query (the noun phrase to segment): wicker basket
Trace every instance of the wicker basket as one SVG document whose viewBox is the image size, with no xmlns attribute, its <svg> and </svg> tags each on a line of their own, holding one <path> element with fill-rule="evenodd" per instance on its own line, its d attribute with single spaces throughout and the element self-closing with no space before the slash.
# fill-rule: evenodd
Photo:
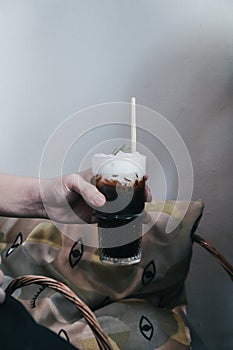
<svg viewBox="0 0 233 350">
<path fill-rule="evenodd" d="M 104 350 L 114 350 L 107 336 L 103 331 L 98 322 L 94 314 L 88 306 L 69 288 L 63 283 L 48 277 L 36 275 L 25 275 L 27 276 L 18 277 L 12 280 L 5 290 L 6 294 L 11 295 L 16 289 L 33 284 L 38 284 L 44 286 L 49 287 L 64 295 L 66 299 L 70 300 L 79 310 L 81 312 L 87 323 L 90 327 L 94 335 L 99 347 L 99 349 Z M 116 349 L 116 345 L 114 348 Z"/>
<path fill-rule="evenodd" d="M 81 312 L 87 323 L 90 327 L 95 337 L 100 350 L 113 350 L 113 348 L 107 336 L 101 328 L 94 314 L 86 304 L 71 290 L 63 283 L 48 277 L 33 275 L 27 275 L 25 276 L 19 277 L 12 280 L 6 289 L 6 293 L 10 295 L 17 289 L 32 284 L 37 284 L 49 287 L 64 295 L 67 299 L 74 303 L 75 305 Z M 193 241 L 199 244 L 215 257 L 229 275 L 233 281 L 233 268 L 225 258 L 208 242 L 198 235 L 194 234 L 193 237 Z M 115 344 L 114 349 L 117 349 Z"/>
</svg>

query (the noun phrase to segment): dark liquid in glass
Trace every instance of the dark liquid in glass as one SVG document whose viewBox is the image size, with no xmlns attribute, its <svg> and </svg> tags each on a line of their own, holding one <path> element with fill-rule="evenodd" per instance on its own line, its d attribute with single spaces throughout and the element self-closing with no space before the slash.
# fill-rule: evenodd
<svg viewBox="0 0 233 350">
<path fill-rule="evenodd" d="M 100 256 L 101 260 L 110 263 L 128 264 L 140 261 L 141 257 L 141 248 L 142 220 L 144 215 L 145 195 L 145 178 L 136 181 L 127 185 L 122 185 L 117 181 L 107 180 L 97 175 L 94 180 L 96 186 L 105 196 L 107 200 L 105 206 L 101 207 L 101 211 L 96 211 L 95 215 L 96 215 L 98 226 Z M 111 210 L 109 210 L 109 204 L 111 204 Z"/>
</svg>

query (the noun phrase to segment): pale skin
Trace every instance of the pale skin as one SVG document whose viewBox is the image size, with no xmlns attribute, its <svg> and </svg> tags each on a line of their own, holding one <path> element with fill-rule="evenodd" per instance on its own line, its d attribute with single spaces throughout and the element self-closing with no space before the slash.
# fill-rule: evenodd
<svg viewBox="0 0 233 350">
<path fill-rule="evenodd" d="M 44 179 L 40 180 L 37 178 L 27 177 L 5 174 L 0 174 L 0 216 L 34 218 L 43 218 L 65 223 L 82 223 L 84 222 L 93 223 L 93 208 L 104 206 L 105 200 L 104 195 L 99 192 L 95 186 L 90 183 L 92 175 L 91 170 L 87 170 L 81 173 L 76 173 L 65 175 L 60 178 Z M 147 186 L 145 196 L 147 201 L 151 201 L 151 192 Z M 5 297 L 4 291 L 0 288 L 0 303 L 4 301 Z M 0 287 L 2 284 L 5 277 L 0 269 Z"/>
<path fill-rule="evenodd" d="M 42 179 L 4 174 L 0 174 L 0 216 L 22 217 L 49 218 L 59 222 L 68 223 L 80 223 L 82 219 L 90 223 L 93 211 L 92 206 L 102 206 L 105 202 L 105 198 L 90 181 L 92 175 L 89 169 L 81 173 L 75 173 L 50 179 Z M 65 206 L 68 202 L 69 206 Z M 68 210 L 71 206 L 72 210 Z"/>
<path fill-rule="evenodd" d="M 64 223 L 75 222 L 79 223 L 83 220 L 91 223 L 93 210 L 92 206 L 97 207 L 102 206 L 105 202 L 105 197 L 90 183 L 91 173 L 89 170 L 82 173 L 66 175 L 61 178 L 45 179 L 40 181 L 36 178 L 18 176 L 6 174 L 0 174 L 0 216 L 19 217 L 50 218 L 46 212 L 45 207 L 53 217 L 53 220 L 59 221 Z M 4 291 L 0 288 L 0 298 L 0 303 L 4 301 L 5 297 Z M 0 269 L 0 287 L 2 285 L 4 278 L 2 271 Z M 73 210 L 69 210 L 63 205 L 69 203 Z"/>
</svg>

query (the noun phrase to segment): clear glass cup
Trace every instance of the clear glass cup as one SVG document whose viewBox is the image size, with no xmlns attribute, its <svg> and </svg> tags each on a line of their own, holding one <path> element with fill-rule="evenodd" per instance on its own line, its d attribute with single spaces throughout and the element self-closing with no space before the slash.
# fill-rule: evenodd
<svg viewBox="0 0 233 350">
<path fill-rule="evenodd" d="M 118 265 L 129 265 L 138 263 L 141 259 L 142 255 L 142 224 L 144 215 L 145 197 L 145 184 L 146 180 L 145 175 L 146 161 L 146 157 L 137 152 L 133 153 L 126 153 L 120 152 L 116 155 L 111 155 L 97 154 L 93 156 L 92 163 L 92 168 L 94 175 L 93 182 L 101 193 L 105 195 L 107 204 L 95 211 L 98 227 L 98 233 L 100 260 L 106 263 Z"/>
</svg>

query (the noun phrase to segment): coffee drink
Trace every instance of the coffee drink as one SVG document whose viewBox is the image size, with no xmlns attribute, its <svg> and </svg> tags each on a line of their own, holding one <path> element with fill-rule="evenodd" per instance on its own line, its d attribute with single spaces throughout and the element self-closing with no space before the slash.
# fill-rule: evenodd
<svg viewBox="0 0 233 350">
<path fill-rule="evenodd" d="M 142 251 L 141 247 L 142 223 L 144 215 L 145 195 L 145 183 L 146 157 L 137 152 L 131 153 L 118 152 L 117 155 L 95 154 L 92 160 L 92 169 L 94 174 L 93 181 L 98 190 L 104 194 L 106 198 L 106 202 L 104 206 L 95 211 L 98 227 L 99 248 L 101 261 L 108 263 L 122 265 L 127 265 L 136 263 L 141 260 Z"/>
</svg>

